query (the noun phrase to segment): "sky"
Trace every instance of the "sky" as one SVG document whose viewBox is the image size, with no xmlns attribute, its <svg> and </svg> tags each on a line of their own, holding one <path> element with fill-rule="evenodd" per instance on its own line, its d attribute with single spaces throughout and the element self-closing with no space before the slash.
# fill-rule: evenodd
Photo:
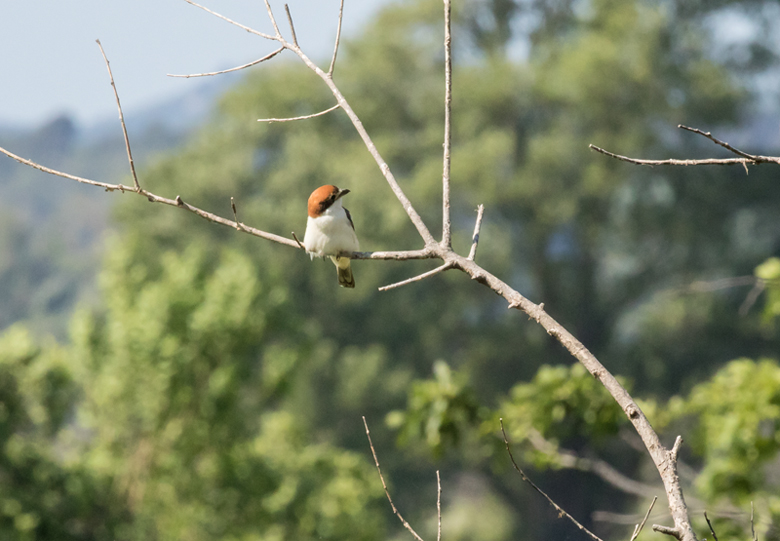
<svg viewBox="0 0 780 541">
<path fill-rule="evenodd" d="M 251 34 L 181 0 L 0 0 L 0 121 L 0 125 L 24 127 L 39 125 L 57 114 L 67 114 L 83 125 L 99 122 L 118 114 L 105 65 L 95 40 L 100 39 L 109 59 L 125 115 L 190 91 L 204 79 L 166 77 L 168 73 L 202 73 L 237 66 L 261 57 L 274 49 L 274 43 Z M 338 17 L 339 0 L 286 0 L 293 15 L 299 44 L 310 57 L 327 63 L 332 52 Z M 209 8 L 256 30 L 273 33 L 262 0 L 200 0 Z M 363 23 L 390 0 L 345 0 L 343 35 L 355 34 Z M 282 32 L 289 36 L 283 1 L 270 0 Z"/>
</svg>

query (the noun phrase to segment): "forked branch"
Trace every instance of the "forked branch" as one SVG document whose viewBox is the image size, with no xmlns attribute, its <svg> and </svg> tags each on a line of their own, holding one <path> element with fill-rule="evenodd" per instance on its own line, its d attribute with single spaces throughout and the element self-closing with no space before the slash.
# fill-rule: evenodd
<svg viewBox="0 0 780 541">
<path fill-rule="evenodd" d="M 747 173 L 747 165 L 771 164 L 780 165 L 780 157 L 765 156 L 746 153 L 715 137 L 709 132 L 704 132 L 701 130 L 678 124 L 678 128 L 698 134 L 710 140 L 716 144 L 735 154 L 740 157 L 736 158 L 714 159 L 716 158 L 700 159 L 671 159 L 657 160 L 637 159 L 613 153 L 592 144 L 588 145 L 591 149 L 608 156 L 619 160 L 638 165 L 653 166 L 671 165 L 682 166 L 717 165 L 742 165 Z"/>
</svg>

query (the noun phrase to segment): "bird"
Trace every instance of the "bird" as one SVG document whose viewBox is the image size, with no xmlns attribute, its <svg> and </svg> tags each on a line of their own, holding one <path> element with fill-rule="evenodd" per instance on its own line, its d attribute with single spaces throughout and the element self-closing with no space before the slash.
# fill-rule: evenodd
<svg viewBox="0 0 780 541">
<path fill-rule="evenodd" d="M 359 244 L 352 219 L 348 210 L 343 207 L 341 198 L 351 191 L 347 189 L 341 189 L 333 185 L 323 185 L 313 191 L 308 200 L 308 218 L 303 243 L 306 251 L 312 258 L 329 256 L 336 266 L 339 285 L 346 288 L 355 288 L 355 282 L 351 267 L 349 258 L 337 255 L 341 253 L 359 251 Z"/>
</svg>

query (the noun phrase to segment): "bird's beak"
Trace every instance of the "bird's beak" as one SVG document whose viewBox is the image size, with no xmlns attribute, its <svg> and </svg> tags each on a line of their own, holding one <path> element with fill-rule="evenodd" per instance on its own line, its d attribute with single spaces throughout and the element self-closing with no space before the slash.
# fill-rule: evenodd
<svg viewBox="0 0 780 541">
<path fill-rule="evenodd" d="M 340 190 L 338 194 L 336 199 L 339 199 L 350 192 L 350 190 L 348 189 L 342 189 L 344 190 Z"/>
</svg>

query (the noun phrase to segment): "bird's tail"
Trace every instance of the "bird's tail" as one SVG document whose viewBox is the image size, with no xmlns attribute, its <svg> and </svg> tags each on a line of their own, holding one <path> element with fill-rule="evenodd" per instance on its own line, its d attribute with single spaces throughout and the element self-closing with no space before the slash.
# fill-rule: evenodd
<svg viewBox="0 0 780 541">
<path fill-rule="evenodd" d="M 355 283 L 349 258 L 343 257 L 331 257 L 332 260 L 337 268 L 338 281 L 340 286 L 348 288 L 355 288 Z"/>
</svg>

